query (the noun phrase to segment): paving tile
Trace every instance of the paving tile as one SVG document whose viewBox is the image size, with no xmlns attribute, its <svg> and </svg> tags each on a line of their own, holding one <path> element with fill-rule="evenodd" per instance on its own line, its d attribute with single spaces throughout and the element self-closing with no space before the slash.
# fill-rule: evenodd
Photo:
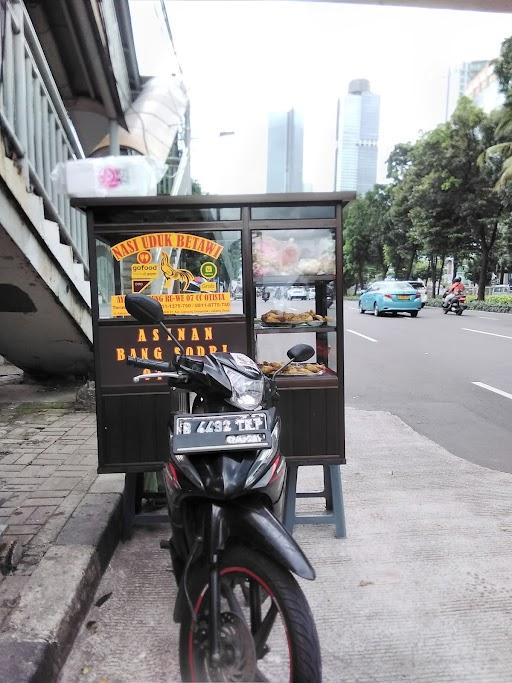
<svg viewBox="0 0 512 683">
<path fill-rule="evenodd" d="M 32 536 L 39 531 L 40 527 L 39 525 L 19 524 L 9 524 L 7 529 L 5 533 L 8 535 L 21 536 L 29 535 Z"/>
<path fill-rule="evenodd" d="M 44 525 L 57 509 L 57 506 L 44 506 L 46 507 L 30 508 L 26 508 L 32 510 L 31 514 L 26 521 L 32 524 L 37 524 Z"/>
<path fill-rule="evenodd" d="M 58 505 L 62 502 L 62 498 L 66 495 L 63 492 L 62 495 L 55 494 L 53 497 L 48 497 L 46 498 L 42 497 L 26 498 L 26 504 L 33 507 L 36 507 L 48 505 Z"/>
<path fill-rule="evenodd" d="M 6 507 L 0 506 L 0 518 L 3 520 L 2 523 L 6 523 L 6 519 L 10 517 L 18 508 L 14 507 Z"/>
<path fill-rule="evenodd" d="M 29 544 L 31 540 L 33 535 L 27 534 L 21 534 L 21 535 L 9 533 L 6 531 L 2 536 L 2 542 L 5 542 L 9 544 L 16 540 L 19 543 L 23 546 L 25 546 Z M 39 527 L 36 528 L 39 529 Z"/>
<path fill-rule="evenodd" d="M 5 465 L 10 465 L 15 464 L 20 456 L 16 450 L 11 452 L 5 452 L 5 454 L 0 456 L 0 468 Z"/>
<path fill-rule="evenodd" d="M 29 452 L 18 456 L 15 462 L 18 464 L 28 465 L 32 463 L 37 454 L 33 452 Z"/>
<path fill-rule="evenodd" d="M 9 524 L 24 524 L 27 520 L 37 509 L 36 507 L 21 507 L 14 510 L 9 519 Z M 35 523 L 34 521 L 30 523 Z"/>
<path fill-rule="evenodd" d="M 40 485 L 34 484 L 28 484 L 8 484 L 2 485 L 2 490 L 6 492 L 27 492 L 31 493 L 37 491 Z"/>
<path fill-rule="evenodd" d="M 6 475 L 0 476 L 0 480 L 5 481 L 6 485 L 15 484 L 31 484 L 40 485 L 47 480 L 46 478 L 38 477 L 23 476 L 24 472 L 15 472 L 8 476 Z"/>
<path fill-rule="evenodd" d="M 57 465 L 27 465 L 23 472 L 23 476 L 40 477 L 46 477 L 51 476 L 56 469 Z"/>
<path fill-rule="evenodd" d="M 81 477 L 67 477 L 53 476 L 43 482 L 40 487 L 41 492 L 46 491 L 54 491 L 58 490 L 62 491 L 67 490 L 71 490 L 81 481 Z"/>
</svg>

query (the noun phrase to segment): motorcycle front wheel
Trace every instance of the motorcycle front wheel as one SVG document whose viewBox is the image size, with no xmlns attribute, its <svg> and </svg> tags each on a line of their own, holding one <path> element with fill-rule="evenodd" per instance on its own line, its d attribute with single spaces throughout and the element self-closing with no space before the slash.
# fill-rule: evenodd
<svg viewBox="0 0 512 683">
<path fill-rule="evenodd" d="M 201 567 L 190 575 L 188 580 L 189 592 L 196 616 L 195 624 L 189 608 L 182 621 L 180 632 L 180 668 L 183 681 L 263 681 L 299 683 L 321 683 L 321 659 L 319 642 L 311 611 L 304 595 L 293 576 L 269 558 L 246 547 L 237 546 L 226 550 L 220 561 L 221 613 L 219 624 L 221 651 L 220 663 L 215 666 L 210 662 L 208 633 L 209 617 L 208 581 L 206 568 Z"/>
</svg>

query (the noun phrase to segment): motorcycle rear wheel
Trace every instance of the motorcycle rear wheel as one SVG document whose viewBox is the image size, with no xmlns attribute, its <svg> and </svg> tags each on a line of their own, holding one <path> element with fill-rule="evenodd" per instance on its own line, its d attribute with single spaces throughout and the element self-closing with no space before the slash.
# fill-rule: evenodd
<svg viewBox="0 0 512 683">
<path fill-rule="evenodd" d="M 183 681 L 274 681 L 296 683 L 321 683 L 321 654 L 316 628 L 309 606 L 303 593 L 293 576 L 266 556 L 246 547 L 236 546 L 225 551 L 220 561 L 221 605 L 221 665 L 213 671 L 208 655 L 208 579 L 206 567 L 202 567 L 191 574 L 188 581 L 189 593 L 198 620 L 195 626 L 188 608 L 180 627 L 180 668 Z"/>
</svg>

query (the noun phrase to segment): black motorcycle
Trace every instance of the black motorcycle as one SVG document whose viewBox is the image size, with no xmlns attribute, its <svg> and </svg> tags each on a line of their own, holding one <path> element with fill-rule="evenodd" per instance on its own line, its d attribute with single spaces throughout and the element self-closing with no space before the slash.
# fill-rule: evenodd
<svg viewBox="0 0 512 683">
<path fill-rule="evenodd" d="M 286 466 L 279 449 L 280 422 L 275 376 L 266 378 L 252 359 L 238 353 L 213 353 L 203 357 L 177 355 L 171 363 L 129 357 L 128 364 L 152 371 L 133 378 L 135 382 L 153 378 L 167 379 L 170 386 L 195 394 L 191 412 L 174 415 L 170 430 L 170 459 L 163 470 L 172 534 L 170 540 L 161 544 L 169 550 L 178 588 L 173 620 L 180 623 L 180 668 L 184 681 L 287 681 L 300 683 L 321 681 L 321 656 L 316 627 L 307 601 L 292 573 L 306 579 L 315 579 L 315 572 L 300 548 L 279 520 L 282 512 Z M 141 323 L 159 325 L 179 348 L 178 343 L 163 324 L 164 315 L 159 302 L 143 295 L 127 295 L 125 301 L 128 312 Z M 288 351 L 289 362 L 309 360 L 314 352 L 311 346 L 297 345 Z"/>
</svg>

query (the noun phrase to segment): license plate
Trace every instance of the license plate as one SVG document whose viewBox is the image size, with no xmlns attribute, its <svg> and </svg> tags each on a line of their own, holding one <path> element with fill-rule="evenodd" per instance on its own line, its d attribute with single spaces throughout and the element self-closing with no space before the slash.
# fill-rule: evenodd
<svg viewBox="0 0 512 683">
<path fill-rule="evenodd" d="M 407 295 L 399 295 L 396 297 L 400 300 L 409 300 L 410 297 Z"/>
<path fill-rule="evenodd" d="M 268 425 L 268 414 L 264 411 L 253 412 L 213 414 L 204 414 L 196 416 L 175 416 L 172 444 L 173 453 L 183 453 L 226 450 L 242 450 L 267 448 L 271 446 L 271 435 Z"/>
</svg>

